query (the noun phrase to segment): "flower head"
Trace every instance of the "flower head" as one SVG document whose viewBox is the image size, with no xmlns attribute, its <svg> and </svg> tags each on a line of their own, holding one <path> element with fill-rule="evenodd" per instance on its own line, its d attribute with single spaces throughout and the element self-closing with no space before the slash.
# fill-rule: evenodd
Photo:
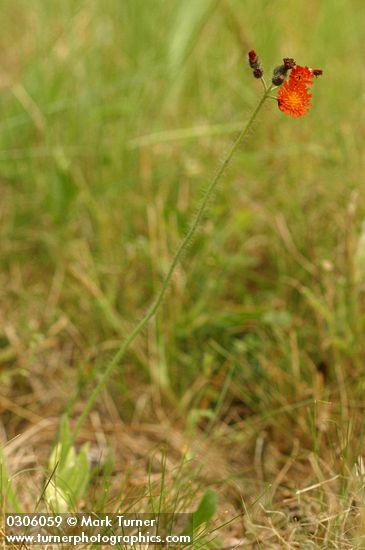
<svg viewBox="0 0 365 550">
<path fill-rule="evenodd" d="M 298 117 L 307 113 L 311 105 L 310 101 L 311 95 L 309 92 L 309 88 L 313 83 L 313 78 L 322 74 L 322 70 L 318 69 L 314 69 L 297 65 L 291 69 L 288 81 L 285 81 L 277 96 L 278 106 L 281 111 L 293 117 Z"/>
<path fill-rule="evenodd" d="M 291 82 L 299 83 L 309 85 L 311 85 L 313 81 L 313 75 L 314 77 L 313 71 L 307 67 L 302 67 L 297 65 L 291 72 L 289 78 Z"/>
<path fill-rule="evenodd" d="M 306 86 L 302 84 L 297 84 L 295 80 L 291 81 L 285 81 L 279 91 L 277 98 L 279 109 L 286 114 L 290 115 L 293 117 L 299 117 L 307 113 L 311 105 L 310 100 L 311 97 Z"/>
</svg>

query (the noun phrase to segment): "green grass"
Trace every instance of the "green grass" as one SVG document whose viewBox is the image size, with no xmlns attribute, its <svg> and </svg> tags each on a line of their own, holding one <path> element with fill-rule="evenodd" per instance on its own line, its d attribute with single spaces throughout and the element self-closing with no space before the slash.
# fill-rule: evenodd
<svg viewBox="0 0 365 550">
<path fill-rule="evenodd" d="M 15 476 L 8 507 L 19 501 L 32 510 L 52 469 L 50 458 L 62 414 L 68 409 L 73 427 L 95 385 L 123 339 L 144 314 L 158 290 L 205 188 L 243 123 L 248 119 L 262 91 L 246 66 L 246 51 L 254 47 L 259 53 L 267 75 L 287 55 L 301 64 L 324 69 L 324 75 L 313 84 L 313 106 L 309 114 L 295 121 L 281 114 L 274 102 L 266 106 L 244 146 L 234 158 L 196 238 L 185 255 L 158 316 L 134 342 L 80 434 L 77 447 L 89 441 L 92 473 L 82 498 L 86 509 L 113 510 L 121 503 L 147 509 L 152 490 L 172 506 L 194 510 L 208 487 L 219 493 L 216 526 L 244 511 L 243 524 L 219 529 L 222 545 L 236 538 L 253 547 L 287 547 L 320 548 L 363 548 L 364 542 L 363 478 L 359 470 L 363 453 L 364 364 L 365 212 L 363 137 L 365 127 L 363 61 L 365 10 L 360 0 L 263 2 L 230 0 L 160 0 L 50 1 L 3 0 L 0 81 L 0 263 L 0 379 L 1 435 L 8 464 L 1 469 L 2 477 Z M 166 451 L 166 462 L 156 458 L 161 445 Z M 159 494 L 161 469 L 168 481 Z"/>
</svg>

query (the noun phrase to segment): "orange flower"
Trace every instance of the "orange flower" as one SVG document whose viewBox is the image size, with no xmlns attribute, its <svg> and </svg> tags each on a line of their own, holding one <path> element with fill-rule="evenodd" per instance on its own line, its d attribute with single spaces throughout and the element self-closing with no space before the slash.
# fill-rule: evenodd
<svg viewBox="0 0 365 550">
<path fill-rule="evenodd" d="M 299 84 L 311 85 L 313 82 L 313 76 L 314 78 L 313 70 L 307 67 L 308 66 L 302 67 L 297 65 L 291 72 L 289 77 L 289 81 L 294 83 Z"/>
<path fill-rule="evenodd" d="M 307 87 L 300 78 L 299 81 L 295 78 L 291 79 L 291 74 L 289 81 L 285 81 L 279 91 L 277 97 L 279 109 L 286 114 L 290 115 L 293 117 L 299 117 L 308 112 L 311 105 L 310 100 L 311 96 L 308 92 Z"/>
</svg>

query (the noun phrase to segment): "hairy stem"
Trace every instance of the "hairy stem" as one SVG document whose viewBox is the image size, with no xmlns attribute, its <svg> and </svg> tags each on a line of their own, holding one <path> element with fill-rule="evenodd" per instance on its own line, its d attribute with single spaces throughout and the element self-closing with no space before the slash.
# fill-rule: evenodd
<svg viewBox="0 0 365 550">
<path fill-rule="evenodd" d="M 268 87 L 265 91 L 258 104 L 248 121 L 234 142 L 226 157 L 219 168 L 215 176 L 206 189 L 202 201 L 186 235 L 181 242 L 169 268 L 168 272 L 163 282 L 160 290 L 156 298 L 144 316 L 125 339 L 116 354 L 109 363 L 99 381 L 90 395 L 83 411 L 77 422 L 69 441 L 69 448 L 71 447 L 94 405 L 100 393 L 104 388 L 107 382 L 125 354 L 131 344 L 137 336 L 146 326 L 150 320 L 154 317 L 162 303 L 169 286 L 175 270 L 182 256 L 197 230 L 210 200 L 228 165 L 239 146 L 247 135 L 272 88 Z"/>
</svg>

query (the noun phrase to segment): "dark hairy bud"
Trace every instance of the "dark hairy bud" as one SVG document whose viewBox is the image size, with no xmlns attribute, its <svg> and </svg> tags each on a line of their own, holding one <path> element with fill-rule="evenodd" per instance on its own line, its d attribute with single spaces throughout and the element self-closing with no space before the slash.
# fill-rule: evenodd
<svg viewBox="0 0 365 550">
<path fill-rule="evenodd" d="M 252 50 L 248 52 L 248 59 L 249 65 L 253 70 L 253 76 L 258 79 L 262 78 L 264 73 L 263 69 L 262 69 L 260 61 L 258 56 L 255 50 Z"/>
<path fill-rule="evenodd" d="M 248 59 L 250 67 L 254 69 L 259 68 L 260 64 L 260 62 L 256 52 L 253 50 L 251 50 L 248 54 Z"/>
<path fill-rule="evenodd" d="M 273 75 L 272 79 L 272 83 L 276 86 L 281 86 L 285 80 L 285 74 L 275 74 L 277 75 Z"/>
<path fill-rule="evenodd" d="M 277 86 L 281 86 L 286 78 L 287 72 L 288 71 L 285 67 L 285 65 L 282 65 L 278 66 L 274 69 L 272 79 L 272 83 Z"/>
<path fill-rule="evenodd" d="M 253 76 L 258 79 L 261 78 L 262 78 L 263 74 L 263 69 L 261 68 L 255 68 L 253 72 Z"/>
<path fill-rule="evenodd" d="M 286 77 L 289 70 L 292 70 L 295 66 L 296 64 L 293 58 L 284 58 L 283 60 L 283 64 L 278 66 L 274 69 L 272 79 L 272 83 L 277 86 L 281 86 L 285 80 Z"/>
<path fill-rule="evenodd" d="M 283 61 L 284 66 L 287 71 L 292 69 L 295 67 L 296 63 L 293 58 L 284 58 Z"/>
</svg>

